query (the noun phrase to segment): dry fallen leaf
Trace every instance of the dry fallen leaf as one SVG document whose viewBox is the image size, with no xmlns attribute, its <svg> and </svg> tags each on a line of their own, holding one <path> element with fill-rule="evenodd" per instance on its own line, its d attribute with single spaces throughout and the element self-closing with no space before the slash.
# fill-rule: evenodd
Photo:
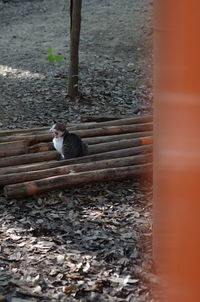
<svg viewBox="0 0 200 302">
<path fill-rule="evenodd" d="M 76 273 L 65 273 L 64 276 L 65 278 L 76 279 L 82 279 L 85 277 L 83 275 Z"/>
<path fill-rule="evenodd" d="M 63 293 L 68 294 L 72 292 L 74 292 L 78 289 L 74 286 L 63 286 L 62 291 Z"/>
</svg>

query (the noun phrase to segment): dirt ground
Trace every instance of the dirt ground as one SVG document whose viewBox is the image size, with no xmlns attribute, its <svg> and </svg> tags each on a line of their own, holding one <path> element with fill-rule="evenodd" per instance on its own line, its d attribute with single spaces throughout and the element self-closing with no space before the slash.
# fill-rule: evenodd
<svg viewBox="0 0 200 302">
<path fill-rule="evenodd" d="M 0 24 L 1 28 L 0 43 L 0 130 L 5 129 L 22 128 L 51 125 L 52 120 L 79 121 L 82 114 L 141 114 L 152 111 L 152 26 L 151 22 L 152 8 L 151 0 L 116 0 L 112 2 L 104 0 L 83 0 L 80 51 L 80 77 L 79 86 L 80 96 L 72 101 L 67 94 L 67 81 L 69 61 L 69 21 L 68 0 L 12 0 L 4 1 L 0 0 Z M 70 301 L 154 302 L 147 276 L 151 267 L 151 241 L 152 221 L 151 217 L 152 199 L 151 183 L 143 179 L 134 179 L 121 182 L 113 182 L 54 192 L 38 198 L 30 198 L 26 200 L 6 200 L 2 193 L 0 197 L 0 235 L 1 241 L 0 252 L 0 293 L 4 296 L 0 300 L 9 302 Z M 66 61 L 50 64 L 47 58 L 48 47 L 52 47 L 54 53 L 62 55 Z"/>
<path fill-rule="evenodd" d="M 125 5 L 123 1 L 117 0 L 112 4 L 105 0 L 83 1 L 82 16 L 82 24 L 80 48 L 80 87 L 81 97 L 74 101 L 70 101 L 67 96 L 67 78 L 69 62 L 69 21 L 68 2 L 64 0 L 50 0 L 36 1 L 15 0 L 0 3 L 1 32 L 0 43 L 1 56 L 0 61 L 0 82 L 1 108 L 0 117 L 3 129 L 9 127 L 29 127 L 36 124 L 49 124 L 54 118 L 65 119 L 70 121 L 77 120 L 81 114 L 96 114 L 108 112 L 126 114 L 141 113 L 151 108 L 152 97 L 151 80 L 151 35 L 152 31 L 149 0 L 126 0 Z M 52 46 L 54 54 L 60 54 L 65 58 L 65 62 L 50 64 L 47 59 L 47 48 Z"/>
</svg>

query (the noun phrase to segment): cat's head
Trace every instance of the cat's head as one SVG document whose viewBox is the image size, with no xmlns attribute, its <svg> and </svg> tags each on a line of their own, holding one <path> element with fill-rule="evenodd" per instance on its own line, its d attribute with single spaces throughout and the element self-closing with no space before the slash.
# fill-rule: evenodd
<svg viewBox="0 0 200 302">
<path fill-rule="evenodd" d="M 54 121 L 54 123 L 52 127 L 50 128 L 50 132 L 52 132 L 54 137 L 59 138 L 57 137 L 62 137 L 66 131 L 66 123 L 61 123 Z"/>
</svg>

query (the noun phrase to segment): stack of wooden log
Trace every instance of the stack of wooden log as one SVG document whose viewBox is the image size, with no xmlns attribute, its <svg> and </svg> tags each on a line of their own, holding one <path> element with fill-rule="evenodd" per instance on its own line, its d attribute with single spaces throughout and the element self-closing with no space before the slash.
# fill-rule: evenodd
<svg viewBox="0 0 200 302">
<path fill-rule="evenodd" d="M 67 129 L 71 132 L 80 135 L 89 147 L 89 156 L 58 161 L 57 158 L 57 152 L 53 149 L 52 136 L 47 127 L 37 128 L 0 131 L 0 186 L 4 186 L 4 192 L 7 198 L 19 198 L 36 195 L 52 190 L 65 188 L 78 185 L 102 181 L 117 180 L 129 178 L 139 175 L 146 174 L 152 171 L 152 116 L 142 116 L 138 117 L 121 118 L 119 117 L 106 117 L 110 120 L 97 122 L 98 118 L 93 122 L 82 122 L 79 124 L 70 124 Z"/>
</svg>

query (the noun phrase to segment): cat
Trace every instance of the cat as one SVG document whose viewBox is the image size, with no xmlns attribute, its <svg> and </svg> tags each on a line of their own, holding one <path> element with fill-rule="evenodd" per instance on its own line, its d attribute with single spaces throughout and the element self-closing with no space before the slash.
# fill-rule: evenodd
<svg viewBox="0 0 200 302">
<path fill-rule="evenodd" d="M 53 139 L 53 143 L 54 147 L 60 155 L 60 159 L 68 159 L 88 155 L 88 147 L 86 143 L 82 141 L 82 139 L 77 135 L 73 133 L 69 133 L 66 128 L 66 125 L 63 123 L 58 123 L 54 121 L 54 123 L 50 130 L 53 134 L 54 138 Z"/>
</svg>

